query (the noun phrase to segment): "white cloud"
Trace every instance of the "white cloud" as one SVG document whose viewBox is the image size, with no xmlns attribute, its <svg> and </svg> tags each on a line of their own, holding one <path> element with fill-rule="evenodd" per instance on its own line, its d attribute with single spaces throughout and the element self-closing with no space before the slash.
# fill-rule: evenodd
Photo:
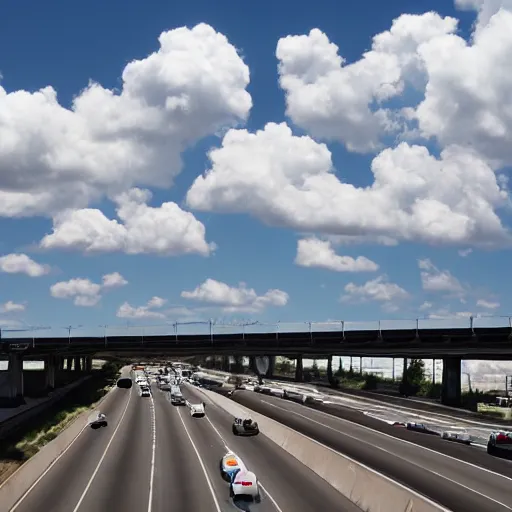
<svg viewBox="0 0 512 512">
<path fill-rule="evenodd" d="M 148 190 L 133 189 L 114 198 L 117 205 L 117 214 L 122 223 L 114 219 L 109 219 L 98 209 L 69 210 L 60 213 L 54 219 L 53 233 L 45 236 L 40 243 L 41 247 L 51 249 L 74 249 L 92 253 L 120 251 L 129 254 L 151 253 L 162 255 L 175 255 L 197 253 L 206 256 L 215 248 L 215 244 L 208 244 L 205 239 L 205 226 L 190 213 L 183 210 L 174 202 L 165 202 L 159 207 L 152 207 L 145 204 L 151 199 L 151 194 Z"/>
<path fill-rule="evenodd" d="M 436 320 L 459 319 L 468 319 L 473 316 L 473 317 L 478 316 L 472 312 L 467 311 L 451 312 L 449 308 L 442 308 L 430 313 L 428 316 L 429 319 Z"/>
<path fill-rule="evenodd" d="M 73 299 L 73 303 L 77 306 L 90 307 L 97 305 L 102 298 L 101 291 L 123 286 L 129 283 L 118 271 L 113 273 L 102 275 L 102 284 L 95 283 L 88 279 L 82 278 L 74 278 L 67 281 L 63 281 L 56 283 L 50 287 L 50 293 L 54 298 L 63 299 Z"/>
<path fill-rule="evenodd" d="M 134 186 L 169 187 L 182 168 L 181 153 L 200 139 L 246 120 L 252 106 L 252 100 L 246 88 L 250 81 L 249 70 L 227 38 L 204 23 L 191 28 L 183 27 L 161 33 L 159 39 L 159 49 L 145 58 L 128 62 L 122 73 L 121 91 L 107 89 L 92 81 L 74 99 L 70 110 L 59 105 L 55 88 L 49 86 L 33 93 L 23 90 L 9 93 L 0 87 L 0 212 L 0 216 L 25 216 L 55 213 L 67 208 L 83 208 L 106 192 L 113 196 Z"/>
<path fill-rule="evenodd" d="M 277 45 L 276 55 L 279 61 L 280 86 L 286 91 L 287 114 L 295 124 L 307 130 L 315 137 L 340 140 L 346 144 L 349 150 L 361 151 L 374 150 L 379 147 L 379 138 L 383 133 L 396 131 L 399 127 L 392 112 L 381 106 L 384 101 L 400 95 L 404 89 L 404 81 L 412 81 L 422 66 L 417 51 L 426 42 L 454 32 L 458 21 L 449 17 L 442 18 L 436 13 L 430 12 L 422 15 L 411 15 L 405 14 L 394 20 L 390 30 L 379 34 L 373 38 L 372 49 L 364 54 L 362 59 L 348 65 L 338 53 L 338 47 L 328 39 L 326 35 L 318 29 L 312 29 L 308 35 L 290 36 L 280 39 Z M 370 108 L 377 102 L 377 111 Z"/>
<path fill-rule="evenodd" d="M 59 282 L 51 286 L 50 289 L 51 295 L 56 298 L 63 299 L 73 299 L 75 305 L 87 307 L 96 305 L 101 298 L 100 292 L 101 290 L 101 285 L 92 282 L 88 279 L 79 278 L 75 278 L 68 281 Z"/>
<path fill-rule="evenodd" d="M 387 276 L 383 275 L 373 280 L 368 281 L 362 285 L 357 285 L 351 282 L 344 287 L 345 295 L 341 296 L 341 302 L 366 302 L 370 301 L 385 302 L 390 302 L 405 299 L 409 297 L 409 293 L 398 285 L 394 283 L 389 282 Z"/>
<path fill-rule="evenodd" d="M 159 309 L 164 306 L 167 300 L 156 296 L 153 296 L 145 306 L 134 307 L 127 302 L 124 302 L 118 309 L 116 316 L 122 318 L 132 318 L 136 319 L 153 318 L 162 319 L 166 318 L 166 313 L 159 311 L 155 311 L 155 309 Z"/>
<path fill-rule="evenodd" d="M 208 279 L 191 291 L 181 291 L 182 298 L 208 303 L 210 305 L 220 307 L 227 312 L 258 312 L 269 306 L 274 306 L 281 307 L 287 305 L 290 296 L 284 291 L 277 289 L 270 289 L 264 294 L 259 296 L 254 289 L 246 287 L 245 283 L 239 283 L 239 287 L 232 287 L 227 284 L 212 279 Z"/>
<path fill-rule="evenodd" d="M 495 302 L 489 301 L 483 299 L 479 299 L 477 302 L 477 306 L 482 307 L 486 309 L 497 309 L 500 307 L 500 303 L 496 301 Z"/>
<path fill-rule="evenodd" d="M 42 265 L 34 261 L 28 256 L 24 254 L 17 254 L 13 253 L 0 257 L 0 271 L 7 273 L 22 273 L 32 277 L 39 277 L 49 273 L 50 271 L 50 267 L 46 265 Z"/>
<path fill-rule="evenodd" d="M 127 285 L 128 281 L 118 272 L 112 272 L 114 273 L 104 275 L 102 278 L 103 288 L 112 288 L 121 287 Z"/>
<path fill-rule="evenodd" d="M 425 301 L 419 308 L 420 311 L 424 311 L 432 309 L 433 305 L 431 302 Z"/>
<path fill-rule="evenodd" d="M 13 313 L 25 311 L 26 307 L 24 304 L 16 303 L 12 301 L 7 301 L 6 303 L 2 304 L 0 304 L 0 313 Z"/>
<path fill-rule="evenodd" d="M 434 292 L 442 292 L 461 295 L 464 295 L 464 289 L 459 280 L 452 275 L 448 270 L 440 270 L 428 259 L 421 260 L 418 260 L 418 265 L 421 271 L 420 273 L 422 282 L 422 286 L 425 291 Z"/>
<path fill-rule="evenodd" d="M 467 248 L 469 249 L 459 250 L 458 253 L 461 257 L 466 257 L 470 255 L 473 251 L 471 248 Z"/>
<path fill-rule="evenodd" d="M 507 194 L 498 184 L 494 172 L 474 154 L 457 147 L 445 149 L 438 160 L 424 147 L 402 143 L 392 149 L 386 149 L 374 158 L 372 165 L 374 183 L 368 187 L 358 187 L 340 181 L 334 173 L 330 150 L 307 136 L 295 136 L 286 124 L 268 123 L 263 130 L 251 134 L 246 130 L 229 130 L 223 139 L 222 147 L 210 151 L 211 169 L 197 178 L 187 193 L 187 204 L 197 210 L 250 214 L 268 224 L 288 227 L 303 232 L 350 236 L 379 236 L 437 244 L 456 244 L 487 245 L 509 243 L 512 239 L 493 209 L 507 204 Z"/>
<path fill-rule="evenodd" d="M 355 259 L 348 256 L 342 256 L 335 253 L 330 241 L 324 241 L 314 238 L 302 239 L 298 241 L 295 263 L 300 266 L 321 268 L 338 272 L 370 272 L 377 271 L 379 267 L 377 264 L 365 257 L 359 256 Z"/>
</svg>

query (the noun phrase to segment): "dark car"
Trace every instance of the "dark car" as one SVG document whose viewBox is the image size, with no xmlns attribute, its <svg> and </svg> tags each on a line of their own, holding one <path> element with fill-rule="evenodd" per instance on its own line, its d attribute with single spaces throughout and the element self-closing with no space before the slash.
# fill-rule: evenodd
<svg viewBox="0 0 512 512">
<path fill-rule="evenodd" d="M 259 430 L 258 423 L 253 421 L 252 419 L 247 419 L 235 418 L 233 423 L 232 430 L 234 435 L 243 436 L 254 436 L 259 434 Z"/>
</svg>

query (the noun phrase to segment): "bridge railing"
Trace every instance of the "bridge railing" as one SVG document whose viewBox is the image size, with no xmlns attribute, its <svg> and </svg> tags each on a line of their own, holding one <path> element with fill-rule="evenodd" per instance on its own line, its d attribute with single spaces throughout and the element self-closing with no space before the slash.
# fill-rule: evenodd
<svg viewBox="0 0 512 512">
<path fill-rule="evenodd" d="M 196 335 L 213 336 L 231 334 L 237 334 L 242 336 L 259 333 L 275 333 L 277 338 L 282 333 L 312 333 L 319 332 L 376 331 L 397 330 L 466 328 L 470 329 L 487 328 L 512 328 L 512 316 L 470 316 L 455 318 L 426 318 L 368 321 L 358 322 L 354 321 L 334 320 L 322 322 L 313 321 L 307 322 L 236 322 L 228 323 L 209 320 L 195 322 L 171 321 L 165 323 L 140 325 L 127 324 L 88 326 L 64 326 L 51 327 L 28 326 L 17 329 L 0 329 L 0 337 L 4 339 L 24 337 L 37 339 L 43 338 L 136 336 L 140 337 L 162 335 L 160 336 L 179 337 L 185 335 Z"/>
</svg>

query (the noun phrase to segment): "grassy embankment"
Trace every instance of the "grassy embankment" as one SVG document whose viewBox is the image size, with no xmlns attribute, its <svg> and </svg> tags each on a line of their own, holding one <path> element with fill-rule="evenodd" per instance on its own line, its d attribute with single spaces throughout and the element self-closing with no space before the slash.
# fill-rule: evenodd
<svg viewBox="0 0 512 512">
<path fill-rule="evenodd" d="M 2 440 L 0 448 L 0 483 L 9 477 L 14 471 L 35 454 L 45 445 L 54 439 L 74 420 L 82 413 L 94 407 L 97 402 L 106 394 L 115 383 L 123 363 L 111 362 L 106 362 L 101 368 L 93 370 L 92 377 L 79 386 L 68 393 L 61 401 L 31 420 L 27 425 L 22 425 L 6 438 Z"/>
</svg>

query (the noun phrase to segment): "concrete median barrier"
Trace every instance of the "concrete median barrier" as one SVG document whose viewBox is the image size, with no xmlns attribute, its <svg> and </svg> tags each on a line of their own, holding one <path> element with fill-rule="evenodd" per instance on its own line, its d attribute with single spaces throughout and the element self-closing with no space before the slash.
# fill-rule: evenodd
<svg viewBox="0 0 512 512">
<path fill-rule="evenodd" d="M 271 419 L 245 407 L 218 393 L 198 388 L 208 399 L 234 417 L 249 416 L 259 424 L 260 432 L 308 467 L 358 506 L 365 512 L 449 512 L 449 510 L 408 488 L 338 452 Z"/>
<path fill-rule="evenodd" d="M 78 416 L 53 440 L 44 446 L 32 457 L 20 467 L 4 482 L 0 486 L 0 510 L 10 510 L 15 504 L 37 481 L 40 477 L 74 441 L 89 424 L 89 417 L 91 414 L 91 410 L 83 412 Z M 92 411 L 98 411 L 107 399 L 115 394 L 117 387 L 114 387 L 99 400 L 96 406 Z"/>
</svg>

